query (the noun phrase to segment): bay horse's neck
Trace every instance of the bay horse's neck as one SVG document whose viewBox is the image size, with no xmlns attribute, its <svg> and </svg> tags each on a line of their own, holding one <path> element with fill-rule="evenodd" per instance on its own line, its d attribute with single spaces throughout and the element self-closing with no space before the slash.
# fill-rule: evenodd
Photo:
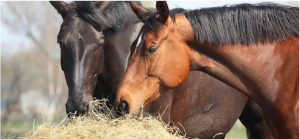
<svg viewBox="0 0 300 139">
<path fill-rule="evenodd" d="M 298 138 L 299 132 L 297 127 L 299 122 L 298 116 L 299 112 L 299 37 L 292 37 L 273 44 L 252 44 L 248 46 L 238 45 L 229 45 L 213 46 L 208 43 L 199 44 L 195 38 L 190 36 L 194 36 L 194 32 L 189 23 L 183 20 L 179 21 L 176 17 L 178 34 L 180 34 L 185 48 L 184 49 L 189 58 L 190 66 L 190 70 L 201 70 L 240 91 L 258 104 L 262 109 L 269 126 L 272 131 L 275 138 Z M 280 125 L 284 122 L 285 126 Z"/>
<path fill-rule="evenodd" d="M 265 106 L 269 106 L 272 102 L 277 101 L 278 94 L 276 92 L 286 91 L 284 86 L 290 86 L 293 88 L 297 89 L 297 84 L 299 67 L 298 65 L 299 49 L 299 38 L 295 37 L 275 44 L 253 44 L 248 46 L 238 45 L 232 45 L 212 46 L 209 44 L 199 44 L 194 36 L 194 32 L 188 21 L 182 16 L 177 16 L 176 20 L 178 27 L 178 31 L 186 45 L 187 54 L 189 55 L 190 63 L 190 70 L 200 70 L 205 72 L 229 85 L 242 92 L 246 95 Z M 289 70 L 284 77 L 285 79 L 281 76 L 286 69 Z M 290 80 L 292 82 L 281 82 L 284 80 Z"/>
<path fill-rule="evenodd" d="M 139 29 L 140 29 L 143 24 L 137 17 L 133 12 L 128 4 L 126 8 L 126 6 L 124 7 L 126 15 L 126 21 L 123 25 L 123 27 L 116 31 L 114 31 L 110 29 L 104 30 L 105 41 L 104 50 L 104 57 L 103 66 L 102 72 L 100 73 L 98 81 L 98 85 L 104 86 L 100 88 L 106 89 L 101 92 L 114 96 L 115 92 L 117 91 L 117 87 L 119 83 L 121 78 L 125 71 L 127 67 L 127 63 L 130 52 L 130 48 L 131 44 L 134 40 L 138 34 Z"/>
</svg>

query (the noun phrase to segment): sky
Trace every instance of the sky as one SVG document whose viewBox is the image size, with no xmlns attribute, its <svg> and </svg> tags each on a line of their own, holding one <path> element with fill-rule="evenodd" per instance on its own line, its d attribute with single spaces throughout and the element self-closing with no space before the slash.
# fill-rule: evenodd
<svg viewBox="0 0 300 139">
<path fill-rule="evenodd" d="M 288 2 L 284 1 L 167 1 L 168 5 L 169 5 L 169 9 L 177 8 L 178 7 L 188 9 L 194 9 L 208 7 L 213 7 L 220 6 L 243 3 L 249 3 L 253 4 L 263 2 L 273 2 L 282 4 L 286 4 Z M 17 35 L 6 27 L 1 20 L 1 42 L 2 54 L 5 53 L 12 53 L 16 52 L 21 49 L 20 46 L 22 45 L 19 45 L 7 46 L 8 42 L 20 42 L 29 43 L 26 39 L 26 37 L 24 37 L 21 35 Z M 1 4 L 1 11 L 6 8 L 2 1 Z M 5 16 L 2 11 L 1 13 L 1 16 Z"/>
<path fill-rule="evenodd" d="M 284 4 L 287 2 L 285 1 L 255 1 L 251 0 L 253 1 L 167 1 L 170 10 L 171 9 L 176 8 L 178 7 L 188 9 L 195 9 L 199 8 L 212 7 L 228 5 L 246 3 L 254 4 L 264 2 L 272 2 L 277 3 Z"/>
<path fill-rule="evenodd" d="M 21 49 L 27 49 L 24 47 L 28 47 L 29 46 L 28 44 L 30 43 L 25 36 L 18 34 L 20 33 L 15 33 L 15 32 L 11 30 L 4 24 L 2 19 L 10 16 L 10 14 L 3 11 L 7 11 L 4 3 L 2 1 L 0 2 L 1 8 L 1 13 L 0 11 L 1 17 L 1 22 L 0 26 L 1 34 L 1 55 L 9 54 L 16 52 Z M 24 44 L 22 43 L 26 43 L 27 44 Z M 5 16 L 4 14 L 5 12 Z"/>
</svg>

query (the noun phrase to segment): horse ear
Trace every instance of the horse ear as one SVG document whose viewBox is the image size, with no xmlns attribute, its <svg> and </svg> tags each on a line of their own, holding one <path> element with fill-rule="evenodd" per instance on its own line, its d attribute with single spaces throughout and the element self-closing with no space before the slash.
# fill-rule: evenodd
<svg viewBox="0 0 300 139">
<path fill-rule="evenodd" d="M 98 1 L 100 2 L 96 2 L 95 5 L 101 12 L 103 12 L 111 5 L 113 1 Z"/>
<path fill-rule="evenodd" d="M 63 15 L 66 10 L 67 10 L 69 6 L 70 5 L 62 1 L 50 1 L 51 4 L 58 12 L 60 14 L 64 17 Z"/>
<path fill-rule="evenodd" d="M 157 1 L 156 4 L 156 9 L 157 11 L 161 22 L 164 23 L 167 21 L 170 15 L 168 6 L 166 1 Z"/>
<path fill-rule="evenodd" d="M 130 0 L 130 5 L 133 11 L 141 21 L 145 23 L 149 15 L 149 11 L 146 9 L 137 5 L 137 4 L 131 1 Z"/>
</svg>

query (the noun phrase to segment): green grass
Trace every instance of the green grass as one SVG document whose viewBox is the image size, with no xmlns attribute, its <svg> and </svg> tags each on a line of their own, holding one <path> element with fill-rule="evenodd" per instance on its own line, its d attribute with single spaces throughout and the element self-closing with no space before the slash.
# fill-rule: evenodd
<svg viewBox="0 0 300 139">
<path fill-rule="evenodd" d="M 39 125 L 43 124 L 43 120 L 42 116 L 38 116 L 33 119 L 29 119 L 24 115 L 21 113 L 17 113 L 13 116 L 14 118 L 9 122 L 4 120 L 3 116 L 1 116 L 1 137 L 0 139 L 13 139 L 24 136 L 25 134 L 26 133 L 33 130 L 33 127 L 37 128 Z M 60 113 L 58 113 L 54 118 L 54 123 L 60 122 L 64 115 L 63 115 Z"/>
<path fill-rule="evenodd" d="M 18 129 L 22 127 L 24 123 L 20 122 L 15 122 L 13 123 L 7 128 L 12 129 Z"/>
<path fill-rule="evenodd" d="M 32 130 L 33 128 L 33 124 L 32 122 L 27 124 L 27 125 L 24 126 L 24 122 L 16 121 L 13 122 L 9 125 L 7 126 L 2 123 L 1 124 L 1 139 L 18 139 L 16 138 L 21 137 L 25 135 L 25 133 L 26 133 Z M 39 123 L 34 123 L 35 127 L 36 127 L 41 124 Z"/>
</svg>

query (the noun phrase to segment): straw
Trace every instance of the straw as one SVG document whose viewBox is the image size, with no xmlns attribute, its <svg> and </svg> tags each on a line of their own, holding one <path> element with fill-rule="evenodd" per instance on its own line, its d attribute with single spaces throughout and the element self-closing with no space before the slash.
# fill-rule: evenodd
<svg viewBox="0 0 300 139">
<path fill-rule="evenodd" d="M 69 118 L 65 117 L 58 125 L 50 124 L 45 123 L 38 127 L 33 129 L 33 131 L 27 133 L 25 137 L 21 137 L 26 139 L 37 138 L 66 139 L 74 138 L 79 139 L 85 138 L 92 139 L 163 139 L 183 139 L 187 137 L 180 132 L 179 128 L 166 124 L 162 121 L 161 117 L 154 117 L 150 115 L 139 120 L 133 116 L 129 115 L 124 116 L 121 118 L 115 118 L 114 113 L 115 113 L 114 109 L 111 109 L 106 105 L 107 99 L 102 99 L 100 100 L 95 100 L 90 102 L 88 114 L 83 116 Z"/>
</svg>

